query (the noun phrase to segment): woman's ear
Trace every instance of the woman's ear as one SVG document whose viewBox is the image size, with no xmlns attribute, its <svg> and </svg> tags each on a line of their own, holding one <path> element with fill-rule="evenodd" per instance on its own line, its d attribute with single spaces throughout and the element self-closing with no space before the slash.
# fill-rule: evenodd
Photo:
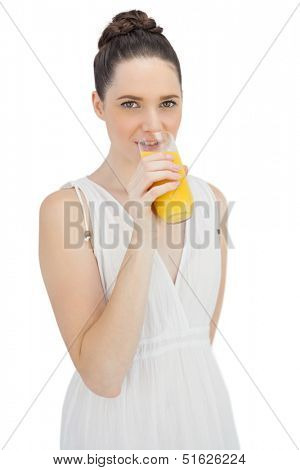
<svg viewBox="0 0 300 470">
<path fill-rule="evenodd" d="M 104 117 L 104 107 L 103 103 L 99 97 L 97 91 L 93 91 L 92 94 L 92 102 L 94 109 L 95 112 L 100 119 L 105 120 Z"/>
</svg>

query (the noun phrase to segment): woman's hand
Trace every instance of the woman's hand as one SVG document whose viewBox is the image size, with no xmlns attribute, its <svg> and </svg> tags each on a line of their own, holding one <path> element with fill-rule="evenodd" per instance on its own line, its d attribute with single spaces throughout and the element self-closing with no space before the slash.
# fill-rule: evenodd
<svg viewBox="0 0 300 470">
<path fill-rule="evenodd" d="M 182 167 L 174 164 L 172 154 L 154 153 L 153 154 L 142 157 L 127 187 L 130 202 L 135 201 L 139 204 L 129 204 L 129 213 L 135 220 L 139 224 L 153 219 L 153 213 L 151 209 L 152 204 L 156 198 L 168 192 L 177 188 L 182 177 L 179 171 Z M 163 180 L 171 180 L 163 184 L 152 186 L 155 182 Z M 183 165 L 187 175 L 188 170 L 187 166 Z M 132 208 L 137 206 L 137 210 Z"/>
</svg>

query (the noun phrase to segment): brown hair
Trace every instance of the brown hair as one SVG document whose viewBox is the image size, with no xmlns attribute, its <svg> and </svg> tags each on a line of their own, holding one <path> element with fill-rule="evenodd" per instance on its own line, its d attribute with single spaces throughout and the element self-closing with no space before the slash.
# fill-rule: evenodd
<svg viewBox="0 0 300 470">
<path fill-rule="evenodd" d="M 173 48 L 165 36 L 162 34 L 163 28 L 157 25 L 154 19 L 147 16 L 145 12 L 138 10 L 129 10 L 131 11 L 122 12 L 114 16 L 112 21 L 105 28 L 98 42 L 98 46 L 99 50 L 94 59 L 94 69 L 95 83 L 96 91 L 103 102 L 108 87 L 111 85 L 116 65 L 122 61 L 140 57 L 157 57 L 167 61 L 175 66 L 182 91 L 182 81 L 180 64 L 177 56 Z"/>
</svg>

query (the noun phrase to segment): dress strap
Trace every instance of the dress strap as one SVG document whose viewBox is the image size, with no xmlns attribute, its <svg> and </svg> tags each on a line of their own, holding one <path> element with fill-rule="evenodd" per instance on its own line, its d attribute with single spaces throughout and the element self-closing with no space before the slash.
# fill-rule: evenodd
<svg viewBox="0 0 300 470">
<path fill-rule="evenodd" d="M 209 183 L 203 180 L 201 180 L 205 185 L 207 189 L 208 193 L 210 197 L 212 214 L 213 216 L 212 222 L 214 223 L 214 228 L 219 236 L 221 235 L 221 226 L 219 201 L 217 199 L 215 193 Z"/>
<path fill-rule="evenodd" d="M 90 240 L 92 244 L 92 239 L 91 232 L 89 228 L 83 202 L 80 192 L 80 191 L 77 185 L 74 185 L 77 195 L 81 204 L 84 218 L 85 228 L 84 236 L 85 240 Z M 88 201 L 86 199 L 87 203 L 88 205 Z"/>
<path fill-rule="evenodd" d="M 70 188 L 74 187 L 81 205 L 84 219 L 84 227 L 85 225 L 84 237 L 85 241 L 90 240 L 93 249 L 94 251 L 93 232 L 89 225 L 87 216 L 86 215 L 85 209 L 81 193 L 85 195 L 84 196 L 86 201 L 87 207 L 89 207 L 89 203 L 86 196 L 83 191 L 82 192 L 76 183 L 76 182 L 72 181 L 67 183 L 60 187 L 60 189 L 69 188 Z"/>
</svg>

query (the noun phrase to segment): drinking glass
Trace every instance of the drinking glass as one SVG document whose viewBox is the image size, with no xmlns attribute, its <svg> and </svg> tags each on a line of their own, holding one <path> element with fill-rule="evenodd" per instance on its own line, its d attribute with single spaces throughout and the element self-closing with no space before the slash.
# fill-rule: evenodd
<svg viewBox="0 0 300 470">
<path fill-rule="evenodd" d="M 173 162 L 183 167 L 179 172 L 182 176 L 182 178 L 178 187 L 156 198 L 153 203 L 154 209 L 157 215 L 166 221 L 166 223 L 180 223 L 190 218 L 191 217 L 194 203 L 193 196 L 182 164 L 181 158 L 175 142 L 174 136 L 169 131 L 161 131 L 157 132 L 152 132 L 146 139 L 138 141 L 138 146 L 141 158 L 156 153 L 171 154 L 174 158 Z M 159 181 L 154 182 L 152 186 L 160 185 L 173 180 L 164 179 Z"/>
</svg>

